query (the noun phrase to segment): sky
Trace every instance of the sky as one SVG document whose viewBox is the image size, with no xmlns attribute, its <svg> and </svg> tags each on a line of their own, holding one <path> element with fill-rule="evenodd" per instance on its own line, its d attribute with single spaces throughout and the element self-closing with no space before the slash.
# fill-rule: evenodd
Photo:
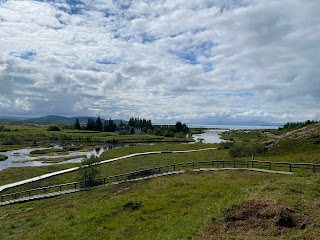
<svg viewBox="0 0 320 240">
<path fill-rule="evenodd" d="M 77 116 L 100 116 L 107 119 L 128 119 L 132 116 L 149 119 L 157 123 L 173 123 L 180 121 L 187 123 L 213 124 L 227 122 L 261 121 L 283 123 L 290 121 L 320 120 L 320 84 L 320 0 L 199 0 L 195 1 L 175 0 L 45 0 L 0 0 L 0 116 L 19 116 L 38 117 L 48 115 Z"/>
</svg>

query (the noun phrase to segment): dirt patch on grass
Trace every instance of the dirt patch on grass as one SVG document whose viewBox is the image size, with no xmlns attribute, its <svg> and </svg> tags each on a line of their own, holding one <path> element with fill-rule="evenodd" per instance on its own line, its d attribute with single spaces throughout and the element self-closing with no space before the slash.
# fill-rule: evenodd
<svg viewBox="0 0 320 240">
<path fill-rule="evenodd" d="M 258 239 L 268 237 L 278 237 L 293 230 L 302 230 L 308 227 L 311 221 L 310 216 L 294 211 L 290 207 L 268 200 L 250 200 L 237 207 L 236 209 L 228 213 L 223 221 L 216 221 L 207 232 L 194 236 L 194 239 Z"/>
</svg>

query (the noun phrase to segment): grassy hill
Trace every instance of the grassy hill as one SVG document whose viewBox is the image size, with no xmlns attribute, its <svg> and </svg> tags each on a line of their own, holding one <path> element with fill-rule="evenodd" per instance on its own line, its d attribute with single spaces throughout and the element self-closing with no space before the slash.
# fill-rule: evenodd
<svg viewBox="0 0 320 240">
<path fill-rule="evenodd" d="M 131 183 L 125 183 L 84 192 L 55 198 L 8 206 L 0 208 L 0 239 L 7 239 L 319 239 L 320 235 L 319 199 L 320 195 L 320 175 L 304 175 L 288 176 L 240 171 L 234 172 L 214 172 L 198 173 L 192 172 L 177 176 L 163 177 Z M 294 220 L 294 226 L 289 227 L 278 225 L 274 222 L 274 218 L 281 214 L 285 209 L 289 209 L 289 216 Z M 138 210 L 129 205 L 130 201 L 139 205 Z M 244 208 L 254 202 L 257 209 Z M 260 212 L 259 216 L 254 215 L 252 211 Z M 257 227 L 257 221 L 261 224 L 262 228 Z"/>
<path fill-rule="evenodd" d="M 315 123 L 305 127 L 286 133 L 270 141 L 266 142 L 269 150 L 273 152 L 280 153 L 293 152 L 291 151 L 298 152 L 305 152 L 311 150 L 315 150 L 320 148 L 320 123 Z"/>
<path fill-rule="evenodd" d="M 320 239 L 320 174 L 300 173 L 291 176 L 243 171 L 207 172 L 190 172 L 180 175 L 164 177 L 109 186 L 89 191 L 26 203 L 0 207 L 0 239 L 172 239 Z M 317 162 L 320 158 L 320 150 L 317 141 L 319 137 L 319 123 L 276 137 L 273 135 L 247 131 L 229 133 L 229 137 L 242 144 L 263 144 L 272 140 L 273 148 L 263 155 L 257 156 L 258 160 L 301 162 Z M 125 159 L 101 166 L 102 177 L 149 167 L 155 167 L 174 163 L 223 159 L 249 160 L 249 157 L 230 157 L 228 148 L 222 147 L 218 150 L 178 154 L 161 154 Z M 161 150 L 176 150 L 197 149 L 218 146 L 214 144 L 170 144 L 161 145 L 137 146 L 112 150 L 104 153 L 101 158 L 108 159 L 133 153 Z M 12 182 L 12 176 L 22 179 L 48 172 L 73 166 L 72 164 L 35 168 L 19 168 L 0 171 L 0 182 Z M 74 172 L 13 189 L 7 192 L 62 183 L 77 180 L 78 174 Z"/>
</svg>

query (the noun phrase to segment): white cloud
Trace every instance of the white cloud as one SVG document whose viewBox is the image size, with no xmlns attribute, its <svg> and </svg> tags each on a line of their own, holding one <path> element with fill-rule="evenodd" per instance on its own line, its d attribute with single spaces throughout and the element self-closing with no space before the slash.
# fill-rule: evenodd
<svg viewBox="0 0 320 240">
<path fill-rule="evenodd" d="M 151 118 L 158 122 L 175 120 L 208 122 L 237 119 L 243 120 L 258 119 L 266 121 L 291 121 L 311 118 L 320 119 L 317 103 L 320 99 L 319 62 L 320 17 L 317 12 L 320 6 L 317 0 L 304 1 L 296 0 L 277 1 L 273 0 L 222 1 L 218 0 L 184 1 L 95 1 L 82 1 L 82 4 L 70 5 L 63 0 L 46 2 L 28 0 L 20 1 L 8 0 L 0 4 L 0 94 L 1 98 L 0 115 L 38 115 L 53 114 L 76 115 L 99 114 L 104 117 L 125 118 L 136 116 Z"/>
</svg>

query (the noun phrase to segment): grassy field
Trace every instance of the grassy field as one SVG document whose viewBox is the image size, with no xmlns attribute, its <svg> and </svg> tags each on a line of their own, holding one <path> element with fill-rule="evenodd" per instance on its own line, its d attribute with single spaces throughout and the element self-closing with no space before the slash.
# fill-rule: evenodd
<svg viewBox="0 0 320 240">
<path fill-rule="evenodd" d="M 179 176 L 161 177 L 151 180 L 120 184 L 75 194 L 55 198 L 8 206 L 0 207 L 0 239 L 6 239 L 149 239 L 216 239 L 217 234 L 225 239 L 319 239 L 320 235 L 319 201 L 320 175 L 306 175 L 288 176 L 240 171 L 225 172 L 187 173 Z M 299 229 L 299 226 L 290 228 L 280 227 L 271 222 L 268 228 L 255 230 L 246 225 L 249 232 L 242 228 L 228 229 L 222 233 L 217 231 L 215 226 L 224 227 L 226 216 L 240 205 L 249 200 L 261 200 L 279 203 L 306 217 L 306 225 L 304 229 Z M 124 206 L 131 201 L 140 204 L 141 208 L 137 210 Z"/>
<path fill-rule="evenodd" d="M 104 164 L 100 166 L 100 176 L 105 177 L 129 172 L 144 168 L 148 168 L 155 167 L 177 163 L 193 162 L 198 161 L 207 161 L 215 159 L 221 159 L 226 153 L 226 151 L 219 151 L 219 155 L 216 150 L 205 151 L 188 153 L 156 154 L 149 156 L 140 156 L 126 159 L 122 159 L 117 161 Z M 103 153 L 100 158 L 103 160 L 114 158 L 134 153 L 170 150 L 181 150 L 200 149 L 213 147 L 217 144 L 202 144 L 198 143 L 194 144 L 168 144 L 141 146 L 134 146 L 111 150 Z M 0 182 L 8 183 L 29 178 L 50 172 L 72 167 L 76 166 L 76 164 L 62 164 L 58 165 L 37 167 L 31 167 L 11 168 L 0 171 Z M 16 187 L 3 192 L 4 193 L 19 191 L 27 189 L 76 181 L 78 181 L 79 177 L 77 172 L 73 172 L 57 176 L 56 176 L 32 183 L 26 184 L 22 186 Z M 15 173 L 14 177 L 11 176 Z"/>
<path fill-rule="evenodd" d="M 0 131 L 0 151 L 20 149 L 26 147 L 47 147 L 53 144 L 63 145 L 67 146 L 72 144 L 84 148 L 88 146 L 93 146 L 101 144 L 131 143 L 146 142 L 184 142 L 193 141 L 190 135 L 189 139 L 183 138 L 167 137 L 144 134 L 124 135 L 120 135 L 113 133 L 82 130 L 65 129 L 63 124 L 59 124 L 61 131 L 47 131 L 49 124 L 42 124 L 22 123 L 6 122 L 4 130 Z"/>
<path fill-rule="evenodd" d="M 207 172 L 190 172 L 180 175 L 115 185 L 75 194 L 55 198 L 8 206 L 0 207 L 0 239 L 170 239 L 304 239 L 320 239 L 320 174 L 312 174 L 299 172 L 291 176 L 241 171 Z M 101 156 L 101 161 L 135 153 L 158 151 L 188 150 L 218 147 L 218 149 L 187 153 L 156 154 L 129 158 L 105 164 L 100 166 L 100 178 L 148 168 L 179 163 L 216 160 L 236 160 L 245 161 L 251 159 L 251 154 L 245 157 L 231 157 L 230 152 L 233 145 L 246 146 L 250 150 L 273 139 L 276 135 L 264 134 L 258 131 L 233 131 L 223 136 L 235 142 L 224 144 L 177 144 L 172 138 L 170 143 L 165 143 L 166 139 L 156 139 L 163 144 L 143 146 L 132 146 L 106 151 Z M 320 163 L 320 150 L 317 136 L 312 132 L 312 138 L 305 139 L 307 135 L 304 130 L 288 137 L 283 137 L 277 142 L 277 148 L 255 155 L 256 160 L 280 162 Z M 38 167 L 11 168 L 0 171 L 0 181 L 1 185 L 76 166 L 78 164 L 62 164 L 57 165 Z M 4 194 L 39 187 L 81 180 L 76 171 L 14 188 L 1 192 Z M 60 134 L 71 137 L 72 141 L 81 142 L 87 133 L 91 140 L 84 144 L 85 148 L 106 142 L 117 137 L 113 134 L 100 135 L 96 132 L 80 133 L 64 129 Z M 120 136 L 121 141 L 148 141 L 157 136 L 138 135 Z M 286 217 L 292 219 L 293 225 L 289 227 L 276 224 L 274 219 L 282 214 L 287 214 Z M 32 131 L 33 126 L 27 126 L 22 135 Z M 140 208 L 125 207 L 131 201 Z M 12 126 L 11 133 L 18 134 L 20 130 L 13 130 L 17 126 Z M 55 133 L 47 132 L 48 136 Z M 32 134 L 38 134 L 35 129 Z M 299 145 L 299 141 L 304 143 Z"/>
</svg>

